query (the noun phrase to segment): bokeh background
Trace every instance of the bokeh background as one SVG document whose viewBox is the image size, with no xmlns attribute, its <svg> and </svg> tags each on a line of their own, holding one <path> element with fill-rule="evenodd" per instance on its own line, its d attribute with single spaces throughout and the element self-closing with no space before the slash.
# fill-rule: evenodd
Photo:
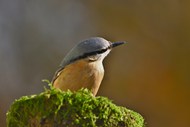
<svg viewBox="0 0 190 127">
<path fill-rule="evenodd" d="M 118 105 L 124 106 L 136 111 L 143 115 L 147 122 L 147 126 L 154 127 L 188 127 L 190 120 L 190 39 L 190 1 L 170 0 L 161 0 L 157 1 L 149 0 L 103 0 L 90 1 L 84 0 L 34 0 L 30 1 L 16 0 L 0 0 L 0 122 L 2 127 L 6 127 L 5 119 L 5 115 L 12 102 L 24 95 L 36 94 L 43 91 L 45 83 L 40 82 L 43 79 L 51 79 L 62 59 L 73 46 L 80 41 L 89 37 L 100 36 L 112 41 L 128 41 L 127 44 L 113 50 L 111 54 L 106 58 L 104 62 L 106 73 L 98 95 L 105 96 L 113 100 Z"/>
</svg>

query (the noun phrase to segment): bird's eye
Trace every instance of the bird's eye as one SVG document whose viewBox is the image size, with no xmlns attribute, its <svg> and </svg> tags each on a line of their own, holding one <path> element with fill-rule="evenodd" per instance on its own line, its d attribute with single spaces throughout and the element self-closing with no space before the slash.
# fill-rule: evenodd
<svg viewBox="0 0 190 127">
<path fill-rule="evenodd" d="M 100 57 L 102 55 L 99 54 L 95 54 L 97 55 L 88 56 L 89 63 L 90 62 L 97 61 Z"/>
</svg>

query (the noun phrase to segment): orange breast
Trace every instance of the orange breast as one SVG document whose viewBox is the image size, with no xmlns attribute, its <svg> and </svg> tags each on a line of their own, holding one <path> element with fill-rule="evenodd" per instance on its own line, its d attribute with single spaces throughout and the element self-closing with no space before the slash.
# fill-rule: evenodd
<svg viewBox="0 0 190 127">
<path fill-rule="evenodd" d="M 55 81 L 53 83 L 54 87 L 57 88 L 58 88 L 64 91 L 67 90 L 76 91 L 80 89 L 81 88 L 87 88 L 92 91 L 93 94 L 96 95 L 100 85 L 103 78 L 104 72 L 103 66 L 101 61 L 89 62 L 86 60 L 79 60 L 67 66 L 59 73 L 59 75 Z"/>
</svg>

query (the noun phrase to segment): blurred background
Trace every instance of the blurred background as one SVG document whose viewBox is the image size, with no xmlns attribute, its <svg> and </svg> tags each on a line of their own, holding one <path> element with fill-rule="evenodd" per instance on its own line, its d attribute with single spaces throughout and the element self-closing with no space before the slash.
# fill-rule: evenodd
<svg viewBox="0 0 190 127">
<path fill-rule="evenodd" d="M 106 72 L 98 96 L 105 96 L 111 99 L 118 105 L 124 106 L 136 111 L 143 115 L 148 127 L 188 127 L 190 119 L 190 46 L 190 1 L 170 0 L 162 0 L 156 1 L 148 0 L 144 1 L 140 0 L 122 0 L 118 1 L 110 0 L 98 0 L 94 1 L 80 0 L 34 0 L 30 1 L 16 0 L 0 0 L 0 122 L 2 127 L 6 126 L 5 114 L 14 100 L 26 95 L 37 94 L 43 91 L 46 84 L 41 81 L 43 79 L 51 79 L 62 59 L 73 46 L 80 41 L 89 37 L 100 36 L 112 41 L 128 41 L 128 43 L 113 50 L 111 54 L 106 58 L 104 62 Z"/>
</svg>

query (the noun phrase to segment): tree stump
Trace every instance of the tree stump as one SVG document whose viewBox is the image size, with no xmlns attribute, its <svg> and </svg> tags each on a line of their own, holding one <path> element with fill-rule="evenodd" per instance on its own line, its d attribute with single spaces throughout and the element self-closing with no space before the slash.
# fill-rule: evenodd
<svg viewBox="0 0 190 127">
<path fill-rule="evenodd" d="M 117 106 L 110 100 L 104 97 L 99 96 L 95 98 L 88 89 L 82 89 L 76 92 L 67 91 L 65 92 L 51 87 L 50 89 L 44 89 L 46 90 L 38 95 L 24 96 L 14 102 L 7 113 L 7 127 L 144 127 L 144 121 L 143 117 L 139 114 L 135 112 L 124 107 Z"/>
</svg>

